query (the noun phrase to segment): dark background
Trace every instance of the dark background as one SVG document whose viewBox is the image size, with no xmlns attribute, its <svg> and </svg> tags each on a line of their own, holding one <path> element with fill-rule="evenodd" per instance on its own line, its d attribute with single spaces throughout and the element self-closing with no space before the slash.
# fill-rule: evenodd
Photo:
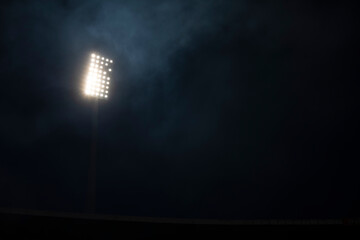
<svg viewBox="0 0 360 240">
<path fill-rule="evenodd" d="M 0 208 L 17 208 L 52 211 L 85 212 L 91 142 L 93 102 L 85 98 L 81 90 L 84 70 L 91 52 L 96 51 L 114 60 L 113 80 L 108 101 L 101 101 L 99 105 L 96 213 L 138 216 L 235 219 L 298 218 L 334 218 L 359 217 L 359 171 L 357 98 L 358 74 L 358 27 L 355 7 L 346 2 L 317 1 L 312 3 L 280 1 L 189 1 L 45 1 L 2 1 L 0 12 L 0 69 L 1 83 L 0 106 Z"/>
</svg>

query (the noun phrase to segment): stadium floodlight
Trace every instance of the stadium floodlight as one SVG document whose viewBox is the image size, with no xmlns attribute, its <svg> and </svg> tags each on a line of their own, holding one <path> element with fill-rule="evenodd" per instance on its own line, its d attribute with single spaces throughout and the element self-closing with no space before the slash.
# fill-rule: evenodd
<svg viewBox="0 0 360 240">
<path fill-rule="evenodd" d="M 108 95 L 110 76 L 112 72 L 112 67 L 113 61 L 105 57 L 95 53 L 90 54 L 90 59 L 88 68 L 88 72 L 86 74 L 86 79 L 84 91 L 85 95 L 89 97 L 101 99 L 107 99 Z M 106 61 L 105 66 L 103 61 Z M 108 84 L 105 87 L 104 83 Z M 106 88 L 106 94 L 103 94 L 105 91 Z M 103 60 L 100 63 L 99 60 Z"/>
</svg>

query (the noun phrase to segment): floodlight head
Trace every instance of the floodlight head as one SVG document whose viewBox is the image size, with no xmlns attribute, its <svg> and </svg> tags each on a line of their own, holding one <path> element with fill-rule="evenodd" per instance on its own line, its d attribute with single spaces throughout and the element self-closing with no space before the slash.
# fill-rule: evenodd
<svg viewBox="0 0 360 240">
<path fill-rule="evenodd" d="M 98 54 L 93 53 L 90 54 L 90 58 L 86 80 L 84 91 L 85 95 L 89 97 L 100 99 L 108 99 L 108 93 L 110 81 L 110 75 L 112 71 L 111 67 L 113 61 Z M 99 60 L 106 61 L 105 67 L 101 61 L 101 65 L 99 69 Z"/>
</svg>

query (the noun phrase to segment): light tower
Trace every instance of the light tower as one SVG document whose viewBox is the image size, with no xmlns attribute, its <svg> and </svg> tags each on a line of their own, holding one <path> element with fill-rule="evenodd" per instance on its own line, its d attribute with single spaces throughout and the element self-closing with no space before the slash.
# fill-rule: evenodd
<svg viewBox="0 0 360 240">
<path fill-rule="evenodd" d="M 96 53 L 91 53 L 88 64 L 87 69 L 86 77 L 83 89 L 83 91 L 86 97 L 94 99 L 93 112 L 93 128 L 91 149 L 91 153 L 88 176 L 87 209 L 88 212 L 95 212 L 96 192 L 96 170 L 97 148 L 97 138 L 98 116 L 99 107 L 98 106 L 98 100 L 105 100 L 109 98 L 110 84 L 111 77 L 112 71 L 113 60 Z"/>
<path fill-rule="evenodd" d="M 98 99 L 107 99 L 109 95 L 110 80 L 111 80 L 110 76 L 112 72 L 112 68 L 113 62 L 112 60 L 98 54 L 92 53 L 90 57 L 84 90 L 85 95 L 90 97 L 94 97 Z"/>
</svg>

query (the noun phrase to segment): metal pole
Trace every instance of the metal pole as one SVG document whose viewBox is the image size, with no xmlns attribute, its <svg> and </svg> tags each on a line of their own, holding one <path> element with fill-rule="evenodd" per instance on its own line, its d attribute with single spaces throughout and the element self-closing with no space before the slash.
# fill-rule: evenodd
<svg viewBox="0 0 360 240">
<path fill-rule="evenodd" d="M 97 152 L 97 148 L 98 116 L 98 99 L 95 99 L 93 107 L 92 126 L 92 134 L 91 151 L 89 167 L 88 174 L 88 182 L 87 211 L 91 213 L 95 213 L 96 199 L 96 166 Z"/>
</svg>

